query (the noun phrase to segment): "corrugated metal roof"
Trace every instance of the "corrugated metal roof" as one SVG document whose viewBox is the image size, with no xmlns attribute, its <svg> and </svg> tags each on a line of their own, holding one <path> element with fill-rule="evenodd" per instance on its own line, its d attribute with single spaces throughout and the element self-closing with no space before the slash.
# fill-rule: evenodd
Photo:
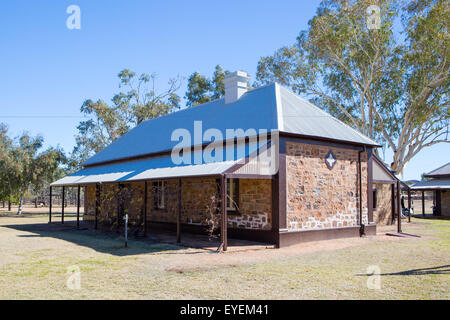
<svg viewBox="0 0 450 320">
<path fill-rule="evenodd" d="M 83 165 L 91 165 L 114 160 L 151 154 L 170 150 L 177 145 L 179 141 L 171 141 L 172 132 L 176 129 L 181 128 L 188 130 L 193 138 L 194 134 L 194 121 L 202 121 L 203 132 L 212 128 L 220 130 L 225 138 L 227 129 L 244 129 L 267 130 L 267 132 L 278 131 L 309 136 L 326 138 L 367 145 L 378 145 L 378 144 L 307 101 L 299 97 L 287 89 L 277 84 L 272 84 L 246 92 L 238 101 L 226 105 L 223 99 L 175 112 L 166 116 L 144 122 L 86 161 Z"/>
<path fill-rule="evenodd" d="M 450 162 L 446 164 L 424 175 L 427 176 L 443 176 L 450 175 Z"/>
<path fill-rule="evenodd" d="M 412 186 L 411 187 L 412 190 L 434 189 L 450 189 L 450 179 L 437 179 L 433 180 L 427 181 L 422 181 L 418 182 Z"/>
<path fill-rule="evenodd" d="M 218 154 L 216 159 L 206 159 L 203 157 L 196 157 L 203 151 L 192 152 L 190 163 L 175 164 L 170 154 L 166 155 L 141 159 L 88 167 L 52 183 L 51 186 L 57 186 L 84 185 L 92 183 L 127 182 L 142 180 L 152 179 L 214 175 L 220 174 L 231 168 L 232 166 L 257 153 L 257 150 L 268 144 L 266 140 L 258 143 L 252 142 L 235 146 L 232 153 L 225 150 L 220 159 Z M 202 161 L 199 164 L 195 159 Z"/>
<path fill-rule="evenodd" d="M 81 170 L 74 174 L 61 179 L 51 184 L 51 186 L 58 186 L 83 185 L 93 183 L 128 182 L 149 179 L 169 178 L 173 177 L 202 176 L 220 174 L 227 170 L 237 163 L 237 161 L 230 161 L 218 162 L 195 165 L 174 165 L 169 155 L 155 158 L 117 163 L 101 166 L 97 166 L 91 167 Z"/>
</svg>

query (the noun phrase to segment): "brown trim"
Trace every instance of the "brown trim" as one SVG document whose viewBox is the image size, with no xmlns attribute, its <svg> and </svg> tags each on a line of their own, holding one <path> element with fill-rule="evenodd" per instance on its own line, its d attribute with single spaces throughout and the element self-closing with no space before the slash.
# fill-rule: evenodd
<svg viewBox="0 0 450 320">
<path fill-rule="evenodd" d="M 367 153 L 368 158 L 367 163 L 367 196 L 368 218 L 368 223 L 372 223 L 373 221 L 374 200 L 373 197 L 373 159 L 374 157 L 373 150 L 368 148 Z"/>
<path fill-rule="evenodd" d="M 279 242 L 279 228 L 280 230 L 279 223 L 280 216 L 279 205 L 279 172 L 271 182 L 272 188 L 272 233 L 276 236 L 275 243 L 277 248 L 279 248 L 280 243 Z"/>
<path fill-rule="evenodd" d="M 328 146 L 329 145 L 332 144 L 341 145 L 345 145 L 349 147 L 354 147 L 358 149 L 356 150 L 360 150 L 362 145 L 368 147 L 372 148 L 377 147 L 382 147 L 381 145 L 377 145 L 361 143 L 354 142 L 342 140 L 323 137 L 304 135 L 291 133 L 280 131 L 280 138 L 283 137 L 288 137 L 295 138 L 301 140 L 307 141 L 307 140 L 311 141 L 312 144 L 316 144 L 320 145 L 321 144 L 317 142 L 326 142 Z"/>
<path fill-rule="evenodd" d="M 286 160 L 286 140 L 280 136 L 279 145 L 279 160 L 278 183 L 278 205 L 279 219 L 278 223 L 279 230 L 287 228 L 287 183 Z"/>
<path fill-rule="evenodd" d="M 180 178 L 178 181 L 178 203 L 177 222 L 177 243 L 181 243 L 181 225 L 182 207 L 182 181 Z"/>
<path fill-rule="evenodd" d="M 296 231 L 280 232 L 280 247 L 284 247 L 300 243 L 314 241 L 328 240 L 341 238 L 354 237 L 360 237 L 360 226 L 352 226 L 354 227 L 331 228 L 310 230 Z M 376 235 L 376 224 L 372 223 L 365 226 L 365 231 L 366 235 Z"/>
<path fill-rule="evenodd" d="M 373 184 L 393 184 L 397 183 L 395 181 L 387 180 L 372 180 Z"/>
<path fill-rule="evenodd" d="M 144 183 L 144 196 L 143 203 L 144 209 L 143 207 L 144 231 L 144 236 L 148 235 L 147 234 L 147 218 L 148 194 L 148 184 L 146 180 Z"/>
<path fill-rule="evenodd" d="M 274 179 L 274 176 L 270 175 L 266 175 L 250 174 L 234 174 L 232 173 L 228 174 L 227 172 L 227 177 L 235 179 L 251 179 L 270 180 Z"/>
<path fill-rule="evenodd" d="M 53 222 L 52 221 L 52 186 L 50 186 L 49 195 L 49 223 Z"/>
<path fill-rule="evenodd" d="M 402 212 L 401 203 L 400 187 L 400 183 L 401 182 L 397 181 L 397 201 L 397 220 L 398 218 L 397 225 L 397 231 L 398 233 L 402 233 L 401 220 L 401 210 Z"/>
<path fill-rule="evenodd" d="M 407 190 L 408 200 L 408 222 L 411 222 L 411 193 L 410 189 Z"/>
<path fill-rule="evenodd" d="M 442 205 L 441 194 L 441 190 L 435 190 L 436 200 L 436 214 L 437 216 L 441 216 L 442 214 Z"/>
<path fill-rule="evenodd" d="M 395 184 L 392 184 L 391 187 L 391 218 L 393 224 L 395 220 L 396 203 L 395 205 Z"/>
<path fill-rule="evenodd" d="M 79 184 L 77 187 L 77 224 L 76 222 L 77 228 L 79 228 L 80 224 L 80 199 L 81 187 Z"/>
<path fill-rule="evenodd" d="M 65 206 L 65 186 L 63 186 L 62 189 L 62 202 L 61 219 L 61 223 L 64 224 L 64 220 Z"/>
<path fill-rule="evenodd" d="M 98 217 L 100 209 L 100 184 L 97 183 L 96 186 L 96 196 L 95 213 L 95 223 L 94 227 L 96 231 L 98 228 Z"/>
<path fill-rule="evenodd" d="M 221 200 L 222 198 L 221 204 L 222 218 L 221 231 L 221 235 L 222 247 L 223 251 L 227 251 L 227 229 L 228 225 L 227 210 L 227 179 L 226 175 L 222 175 L 221 178 L 221 195 L 222 193 Z"/>
<path fill-rule="evenodd" d="M 424 195 L 425 191 L 423 189 L 422 192 L 422 215 L 425 216 L 425 193 Z"/>
</svg>

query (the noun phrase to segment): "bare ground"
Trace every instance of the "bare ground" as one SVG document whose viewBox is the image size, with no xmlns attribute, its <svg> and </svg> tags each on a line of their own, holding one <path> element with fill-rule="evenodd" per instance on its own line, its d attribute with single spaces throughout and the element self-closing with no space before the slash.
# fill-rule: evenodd
<svg viewBox="0 0 450 320">
<path fill-rule="evenodd" d="M 22 217 L 0 212 L 0 299 L 232 299 L 450 299 L 450 221 L 413 219 L 411 224 L 403 223 L 405 232 L 422 236 L 416 239 L 385 236 L 386 232 L 395 231 L 395 226 L 379 228 L 379 234 L 373 237 L 342 239 L 307 243 L 280 249 L 235 250 L 221 255 L 205 250 L 182 247 L 168 244 L 148 243 L 135 240 L 130 241 L 129 248 L 123 248 L 123 238 L 87 231 L 50 230 L 37 227 L 48 222 L 45 214 L 26 214 Z M 66 284 L 70 276 L 67 268 L 73 266 L 80 269 L 81 289 L 71 291 Z M 380 269 L 380 289 L 367 288 L 368 270 L 372 265 Z"/>
</svg>

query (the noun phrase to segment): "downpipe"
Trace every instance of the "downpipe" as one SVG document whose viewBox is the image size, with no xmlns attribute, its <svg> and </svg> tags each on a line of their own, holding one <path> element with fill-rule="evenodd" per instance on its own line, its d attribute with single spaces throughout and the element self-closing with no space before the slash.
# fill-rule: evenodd
<svg viewBox="0 0 450 320">
<path fill-rule="evenodd" d="M 360 237 L 363 237 L 365 234 L 365 226 L 363 223 L 362 201 L 362 172 L 361 157 L 361 153 L 366 152 L 366 148 L 365 146 L 362 150 L 358 151 L 358 168 L 359 190 L 358 194 L 359 212 L 360 233 Z"/>
</svg>

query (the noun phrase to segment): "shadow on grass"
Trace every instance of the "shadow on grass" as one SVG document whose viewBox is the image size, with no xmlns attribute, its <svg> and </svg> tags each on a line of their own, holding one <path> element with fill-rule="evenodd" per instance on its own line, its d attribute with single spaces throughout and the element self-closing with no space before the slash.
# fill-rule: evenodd
<svg viewBox="0 0 450 320">
<path fill-rule="evenodd" d="M 450 274 L 450 265 L 441 265 L 443 266 L 438 266 L 434 267 L 426 268 L 413 269 L 399 272 L 391 273 L 382 273 L 378 275 L 382 276 L 408 276 L 421 275 L 446 274 Z M 371 276 L 374 274 L 358 274 L 358 276 Z"/>
<path fill-rule="evenodd" d="M 30 224 L 24 224 L 2 225 L 2 227 L 30 233 L 33 234 L 23 234 L 17 235 L 17 237 L 28 238 L 38 238 L 43 237 L 50 238 L 54 238 L 74 243 L 81 246 L 88 247 L 96 251 L 109 254 L 116 256 L 124 256 L 153 253 L 176 254 L 189 254 L 202 253 L 205 251 L 181 251 L 187 249 L 185 247 L 163 242 L 151 238 L 139 239 L 129 238 L 127 249 L 124 246 L 124 239 L 121 235 L 110 232 L 89 230 L 81 224 L 81 228 L 77 229 L 72 222 L 65 224 L 67 225 L 42 223 Z"/>
</svg>

